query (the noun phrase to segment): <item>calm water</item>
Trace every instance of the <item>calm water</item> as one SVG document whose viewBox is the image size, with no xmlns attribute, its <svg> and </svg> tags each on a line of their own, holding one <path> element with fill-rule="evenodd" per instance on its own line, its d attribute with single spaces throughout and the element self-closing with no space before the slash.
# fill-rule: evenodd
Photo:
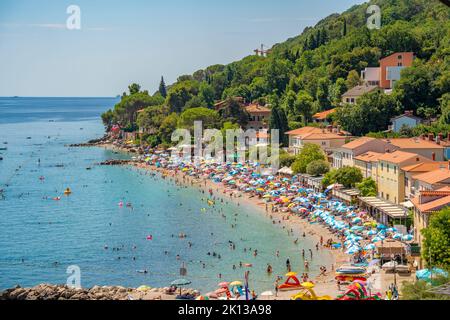
<svg viewBox="0 0 450 320">
<path fill-rule="evenodd" d="M 232 264 L 251 263 L 250 283 L 258 290 L 272 289 L 274 278 L 266 275 L 265 270 L 268 262 L 274 267 L 274 275 L 284 275 L 286 257 L 290 258 L 294 270 L 302 272 L 301 248 L 313 248 L 314 244 L 305 240 L 297 246 L 281 227 L 273 226 L 269 218 L 253 209 L 232 204 L 221 205 L 227 217 L 225 221 L 218 212 L 200 213 L 205 206 L 204 195 L 196 189 L 181 189 L 158 177 L 152 178 L 140 170 L 123 167 L 101 167 L 94 164 L 110 158 L 127 157 L 98 148 L 68 148 L 66 144 L 82 142 L 101 136 L 104 130 L 98 116 L 116 103 L 117 99 L 103 98 L 15 98 L 0 98 L 0 148 L 8 147 L 6 151 L 0 151 L 0 189 L 4 189 L 4 199 L 0 200 L 0 289 L 16 285 L 31 286 L 41 283 L 65 283 L 67 278 L 66 269 L 69 265 L 78 265 L 81 269 L 81 286 L 104 285 L 119 285 L 135 287 L 144 284 L 152 286 L 166 286 L 173 280 L 179 278 L 180 263 L 185 261 L 188 271 L 186 278 L 192 281 L 191 287 L 212 290 L 216 288 L 219 272 L 226 281 L 242 280 L 244 269 L 233 270 Z M 316 254 L 312 264 L 315 274 L 321 264 L 329 262 L 330 257 Z M 73 194 L 58 201 L 50 200 L 61 195 L 65 187 L 71 187 Z M 121 208 L 117 205 L 121 200 L 132 203 L 134 208 Z M 244 253 L 244 247 L 259 250 L 256 259 L 250 252 Z M 234 213 L 238 213 L 236 229 L 230 228 Z M 171 236 L 186 232 L 189 238 L 182 240 Z M 208 256 L 207 252 L 218 252 L 222 260 Z M 236 250 L 230 250 L 228 244 L 229 239 L 237 244 Z M 275 257 L 276 249 L 280 250 L 280 259 Z M 147 268 L 148 274 L 136 272 Z M 145 239 L 149 235 L 154 236 L 152 241 Z M 182 260 L 175 260 L 178 253 Z M 200 261 L 207 265 L 204 269 Z M 119 246 L 120 251 L 112 250 Z"/>
</svg>

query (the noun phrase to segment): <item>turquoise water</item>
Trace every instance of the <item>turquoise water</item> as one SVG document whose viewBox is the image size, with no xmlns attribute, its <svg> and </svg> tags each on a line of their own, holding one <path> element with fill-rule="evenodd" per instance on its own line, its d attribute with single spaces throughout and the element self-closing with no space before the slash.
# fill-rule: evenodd
<svg viewBox="0 0 450 320">
<path fill-rule="evenodd" d="M 125 167 L 101 167 L 94 164 L 107 159 L 127 157 L 101 148 L 68 148 L 66 144 L 83 142 L 101 136 L 104 130 L 98 116 L 105 110 L 113 106 L 117 99 L 0 98 L 0 148 L 7 147 L 0 156 L 4 158 L 0 163 L 0 189 L 4 189 L 4 199 L 0 200 L 0 289 L 16 285 L 31 286 L 41 283 L 66 283 L 66 267 L 77 264 L 81 270 L 81 285 L 87 287 L 95 285 L 120 285 L 134 287 L 144 284 L 157 287 L 169 285 L 172 280 L 180 278 L 179 271 L 182 262 L 186 263 L 188 274 L 183 277 L 192 280 L 192 286 L 207 291 L 215 289 L 220 281 L 217 274 L 222 273 L 222 281 L 242 280 L 245 269 L 238 268 L 239 262 L 252 263 L 250 270 L 250 283 L 257 291 L 272 289 L 275 275 L 284 275 L 285 261 L 289 257 L 295 271 L 302 272 L 301 248 L 314 248 L 314 244 L 296 235 L 292 238 L 280 226 L 273 226 L 269 218 L 252 208 L 227 203 L 218 205 L 227 217 L 226 221 L 218 211 L 200 212 L 205 207 L 204 196 L 199 190 L 192 188 L 180 188 L 158 176 L 153 177 L 141 170 Z M 311 273 L 316 273 L 320 265 L 328 262 L 330 257 L 315 252 Z M 61 201 L 50 200 L 61 195 L 67 186 L 74 192 L 70 197 L 61 196 Z M 274 275 L 268 276 L 265 271 L 268 262 L 274 267 Z M 132 203 L 133 209 L 117 206 L 120 201 Z M 258 254 L 255 258 L 250 251 L 244 252 L 244 248 L 258 249 Z M 188 234 L 186 240 L 175 237 L 181 232 Z M 228 241 L 234 241 L 237 250 L 230 250 Z M 208 252 L 221 254 L 221 259 L 208 256 Z M 302 240 L 298 246 L 293 241 L 297 236 Z M 280 250 L 280 258 L 275 257 L 276 250 Z M 152 241 L 146 239 L 148 235 L 154 236 Z M 147 269 L 147 274 L 136 272 Z M 237 222 L 236 229 L 230 226 Z"/>
</svg>

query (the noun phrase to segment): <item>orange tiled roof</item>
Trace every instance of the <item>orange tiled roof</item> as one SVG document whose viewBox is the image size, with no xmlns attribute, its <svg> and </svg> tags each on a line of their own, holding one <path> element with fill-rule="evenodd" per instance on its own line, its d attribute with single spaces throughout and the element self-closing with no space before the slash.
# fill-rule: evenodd
<svg viewBox="0 0 450 320">
<path fill-rule="evenodd" d="M 378 159 L 384 154 L 370 151 L 355 157 L 355 160 L 366 162 L 378 161 Z"/>
<path fill-rule="evenodd" d="M 313 118 L 319 120 L 325 120 L 329 115 L 334 113 L 336 110 L 336 108 L 334 108 L 329 110 L 317 113 L 313 115 Z"/>
<path fill-rule="evenodd" d="M 337 134 L 335 133 L 326 132 L 324 133 L 313 133 L 307 134 L 301 138 L 304 140 L 319 140 L 338 139 L 346 139 L 346 136 Z"/>
<path fill-rule="evenodd" d="M 286 133 L 286 134 L 291 135 L 303 135 L 311 133 L 323 133 L 325 129 L 318 128 L 316 127 L 311 127 L 307 126 L 305 127 L 304 127 L 287 132 Z"/>
<path fill-rule="evenodd" d="M 448 164 L 447 162 L 443 162 L 434 161 L 430 162 L 423 162 L 412 165 L 409 165 L 401 168 L 403 171 L 408 172 L 427 172 L 436 170 L 441 168 L 445 168 L 449 165 Z"/>
<path fill-rule="evenodd" d="M 412 202 L 419 211 L 423 213 L 430 213 L 438 211 L 442 209 L 442 208 L 450 205 L 450 195 L 448 195 L 441 198 L 426 203 L 420 204 L 420 196 L 416 197 L 411 200 Z"/>
<path fill-rule="evenodd" d="M 426 183 L 433 184 L 449 179 L 450 179 L 450 170 L 447 168 L 443 169 L 440 169 L 420 174 L 415 176 L 415 179 Z"/>
<path fill-rule="evenodd" d="M 247 112 L 251 114 L 252 113 L 263 113 L 270 114 L 272 110 L 264 106 L 262 106 L 255 104 L 251 104 L 245 107 L 245 108 Z"/>
<path fill-rule="evenodd" d="M 368 142 L 375 140 L 376 140 L 375 138 L 365 137 L 361 137 L 346 144 L 341 147 L 344 148 L 351 150 L 355 149 L 363 145 Z"/>
<path fill-rule="evenodd" d="M 422 160 L 420 156 L 418 154 L 401 151 L 397 151 L 390 153 L 386 153 L 379 157 L 379 161 L 384 161 L 396 164 L 399 164 L 405 161 L 409 160 L 413 158 L 417 158 L 419 162 L 421 160 Z"/>
<path fill-rule="evenodd" d="M 385 141 L 389 142 L 393 145 L 398 147 L 402 149 L 443 149 L 443 147 L 439 145 L 434 142 L 417 138 L 398 138 L 394 139 L 385 139 Z"/>
</svg>

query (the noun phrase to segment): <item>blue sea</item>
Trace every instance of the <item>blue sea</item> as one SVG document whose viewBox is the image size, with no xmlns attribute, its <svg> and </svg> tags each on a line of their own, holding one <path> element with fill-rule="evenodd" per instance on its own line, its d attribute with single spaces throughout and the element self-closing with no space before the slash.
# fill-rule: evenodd
<svg viewBox="0 0 450 320">
<path fill-rule="evenodd" d="M 113 98 L 0 98 L 0 150 L 0 172 L 0 189 L 4 189 L 0 197 L 0 290 L 17 285 L 32 286 L 42 283 L 65 284 L 68 276 L 66 272 L 69 266 L 76 265 L 81 269 L 81 285 L 86 288 L 95 285 L 120 285 L 128 287 L 147 285 L 154 287 L 168 286 L 170 282 L 181 277 L 192 281 L 191 287 L 200 289 L 204 292 L 214 290 L 221 281 L 243 280 L 245 270 L 250 270 L 250 286 L 258 291 L 272 289 L 276 275 L 284 276 L 286 259 L 290 258 L 294 271 L 303 272 L 302 249 L 314 249 L 311 274 L 316 274 L 321 264 L 329 265 L 331 260 L 329 253 L 315 253 L 315 244 L 297 234 L 289 236 L 281 226 L 274 226 L 268 216 L 251 207 L 227 203 L 218 205 L 226 216 L 226 221 L 219 212 L 209 209 L 205 214 L 200 210 L 205 207 L 204 194 L 193 188 L 181 188 L 166 180 L 135 168 L 97 166 L 96 163 L 113 158 L 128 158 L 126 154 L 119 154 L 100 148 L 70 148 L 68 144 L 85 142 L 103 135 L 104 129 L 100 119 L 101 113 L 115 105 L 119 99 Z M 274 274 L 267 276 L 266 269 L 268 262 L 273 266 Z M 239 268 L 239 262 L 254 264 L 250 269 Z M 180 277 L 180 270 L 182 263 L 187 267 L 187 275 Z M 119 207 L 119 201 L 132 204 L 133 208 Z M 64 196 L 63 192 L 69 186 L 73 192 L 71 196 Z M 236 243 L 236 250 L 229 249 L 229 241 Z M 178 239 L 178 233 L 186 233 L 187 239 Z M 207 253 L 220 253 L 221 260 Z M 297 237 L 301 239 L 297 246 L 292 242 Z M 259 250 L 256 258 L 251 254 L 254 249 Z M 280 251 L 280 258 L 275 257 L 276 249 Z M 61 197 L 61 201 L 54 201 L 54 197 Z M 146 240 L 150 234 L 154 240 Z M 236 229 L 230 226 L 236 222 Z M 138 271 L 149 270 L 146 274 Z"/>
</svg>

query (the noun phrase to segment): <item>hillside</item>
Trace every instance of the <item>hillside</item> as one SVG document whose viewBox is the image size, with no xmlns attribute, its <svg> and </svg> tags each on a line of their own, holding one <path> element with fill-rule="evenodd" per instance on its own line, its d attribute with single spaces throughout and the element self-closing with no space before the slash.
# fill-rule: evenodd
<svg viewBox="0 0 450 320">
<path fill-rule="evenodd" d="M 180 115 L 186 109 L 202 107 L 211 108 L 215 101 L 240 96 L 248 102 L 257 101 L 270 104 L 277 115 L 271 124 L 276 127 L 283 126 L 278 118 L 288 118 L 287 128 L 296 128 L 309 122 L 314 113 L 339 106 L 342 93 L 358 84 L 360 72 L 366 67 L 377 66 L 380 59 L 395 52 L 414 51 L 416 58 L 412 67 L 402 71 L 402 79 L 397 82 L 392 94 L 386 97 L 370 94 L 357 105 L 350 108 L 339 108 L 334 120 L 355 135 L 385 130 L 391 117 L 400 114 L 406 110 L 413 110 L 417 115 L 428 118 L 439 117 L 442 113 L 441 122 L 446 126 L 450 121 L 450 9 L 436 0 L 373 0 L 364 4 L 354 6 L 341 14 L 333 14 L 323 19 L 313 27 L 308 27 L 299 35 L 273 47 L 268 57 L 250 56 L 227 65 L 214 65 L 190 75 L 180 76 L 177 82 L 167 88 L 167 93 L 161 90 L 152 97 L 153 104 L 137 106 L 164 105 L 153 109 L 145 115 L 151 118 L 155 114 L 161 119 L 161 115 L 173 113 Z M 366 27 L 367 7 L 373 4 L 380 6 L 382 15 L 382 29 L 370 30 Z M 113 112 L 106 118 L 106 122 L 124 120 Z M 172 126 L 179 121 L 172 115 Z M 162 124 L 151 122 L 155 129 Z M 127 110 L 126 100 L 121 108 Z M 147 119 L 140 119 L 142 124 Z M 372 114 L 375 120 L 371 121 Z"/>
</svg>

